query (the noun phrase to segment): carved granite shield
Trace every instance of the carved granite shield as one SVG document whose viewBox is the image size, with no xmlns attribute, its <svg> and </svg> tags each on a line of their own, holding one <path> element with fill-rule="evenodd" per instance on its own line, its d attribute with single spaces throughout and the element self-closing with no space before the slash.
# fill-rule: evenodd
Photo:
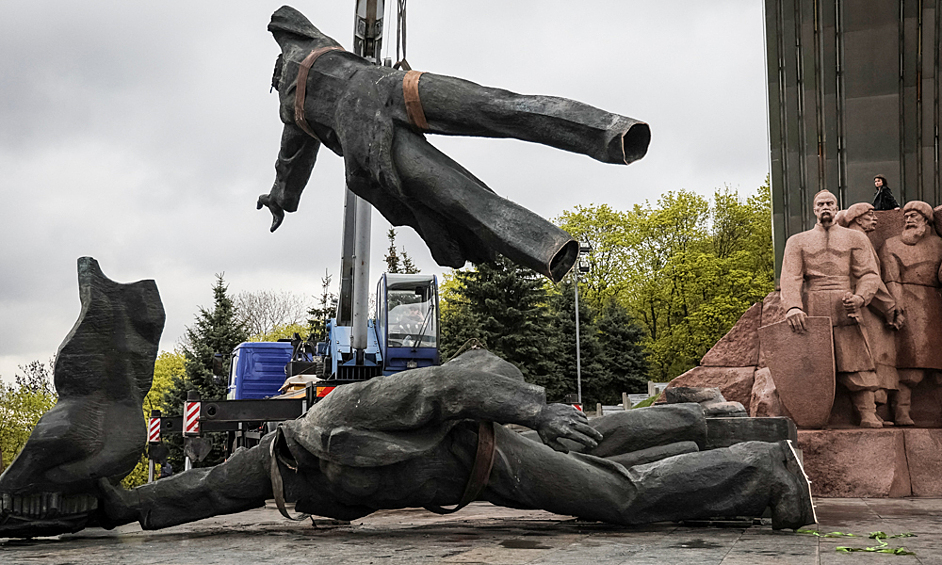
<svg viewBox="0 0 942 565">
<path fill-rule="evenodd" d="M 799 428 L 823 428 L 827 423 L 834 403 L 836 380 L 833 337 L 830 317 L 808 316 L 806 320 L 806 331 L 799 333 L 792 330 L 786 320 L 759 328 L 760 347 L 781 401 Z"/>
</svg>

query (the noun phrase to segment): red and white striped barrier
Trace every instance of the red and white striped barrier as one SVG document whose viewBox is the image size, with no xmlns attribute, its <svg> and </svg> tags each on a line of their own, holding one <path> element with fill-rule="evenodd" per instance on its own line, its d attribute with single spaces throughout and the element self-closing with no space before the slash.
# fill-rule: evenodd
<svg viewBox="0 0 942 565">
<path fill-rule="evenodd" d="M 148 431 L 148 442 L 160 442 L 160 420 L 159 416 L 154 418 L 150 418 L 149 422 Z"/>
<path fill-rule="evenodd" d="M 198 401 L 186 401 L 185 405 L 184 424 L 184 434 L 189 435 L 198 435 L 200 432 L 199 425 L 200 407 L 201 403 Z"/>
</svg>

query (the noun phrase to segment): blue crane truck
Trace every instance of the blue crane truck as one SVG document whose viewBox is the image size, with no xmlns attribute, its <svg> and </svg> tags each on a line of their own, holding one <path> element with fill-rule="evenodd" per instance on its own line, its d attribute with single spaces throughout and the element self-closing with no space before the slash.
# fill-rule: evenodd
<svg viewBox="0 0 942 565">
<path fill-rule="evenodd" d="M 327 340 L 314 343 L 296 338 L 274 342 L 243 342 L 231 352 L 227 369 L 224 363 L 216 363 L 217 378 L 228 378 L 227 401 L 204 401 L 201 407 L 201 425 L 204 431 L 227 431 L 229 453 L 238 447 L 254 445 L 276 422 L 301 416 L 315 403 L 329 394 L 335 387 L 397 373 L 404 370 L 439 365 L 439 304 L 437 278 L 433 275 L 385 273 L 377 283 L 374 315 L 367 323 L 368 345 L 359 357 L 351 344 L 351 327 L 338 324 L 336 317 L 327 322 Z"/>
</svg>

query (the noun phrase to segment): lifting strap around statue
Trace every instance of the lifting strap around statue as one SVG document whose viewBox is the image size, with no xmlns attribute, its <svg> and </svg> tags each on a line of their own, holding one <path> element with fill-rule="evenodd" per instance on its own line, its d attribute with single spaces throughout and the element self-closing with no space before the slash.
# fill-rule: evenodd
<svg viewBox="0 0 942 565">
<path fill-rule="evenodd" d="M 294 108 L 295 123 L 304 131 L 309 135 L 320 141 L 318 137 L 309 126 L 304 115 L 304 107 L 306 92 L 306 84 L 309 72 L 315 61 L 322 55 L 328 52 L 337 50 L 344 51 L 343 47 L 335 46 L 330 46 L 317 49 L 310 52 L 300 64 L 297 79 L 296 92 Z"/>
<path fill-rule="evenodd" d="M 419 71 L 409 70 L 405 75 L 403 79 L 403 93 L 407 114 L 411 124 L 420 131 L 427 131 L 429 128 L 420 99 L 418 87 L 419 81 L 423 72 Z"/>
<path fill-rule="evenodd" d="M 279 460 L 287 467 L 293 471 L 297 472 L 297 466 L 292 464 L 283 457 L 282 457 L 278 448 L 278 444 L 283 441 L 283 431 L 279 425 L 274 434 L 274 437 L 270 446 L 270 468 L 272 488 L 277 508 L 282 515 L 292 521 L 303 521 L 310 517 L 310 514 L 300 514 L 296 516 L 291 516 L 286 507 L 284 495 L 284 485 L 279 466 Z"/>
<path fill-rule="evenodd" d="M 454 513 L 477 499 L 480 494 L 487 485 L 494 460 L 496 444 L 496 440 L 493 422 L 479 422 L 478 439 L 475 458 L 465 490 L 461 499 L 457 506 L 451 509 L 446 509 L 439 506 L 425 506 L 427 510 L 439 514 L 447 514 Z"/>
</svg>

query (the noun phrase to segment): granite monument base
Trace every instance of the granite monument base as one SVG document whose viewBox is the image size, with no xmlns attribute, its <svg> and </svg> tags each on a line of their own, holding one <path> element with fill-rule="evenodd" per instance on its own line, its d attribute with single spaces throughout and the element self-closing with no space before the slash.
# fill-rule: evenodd
<svg viewBox="0 0 942 565">
<path fill-rule="evenodd" d="M 861 497 L 942 497 L 942 432 L 940 428 L 885 428 L 881 430 L 850 428 L 850 429 L 798 430 L 798 444 L 803 453 L 805 469 L 811 481 L 812 494 L 816 496 L 852 498 Z"/>
</svg>

